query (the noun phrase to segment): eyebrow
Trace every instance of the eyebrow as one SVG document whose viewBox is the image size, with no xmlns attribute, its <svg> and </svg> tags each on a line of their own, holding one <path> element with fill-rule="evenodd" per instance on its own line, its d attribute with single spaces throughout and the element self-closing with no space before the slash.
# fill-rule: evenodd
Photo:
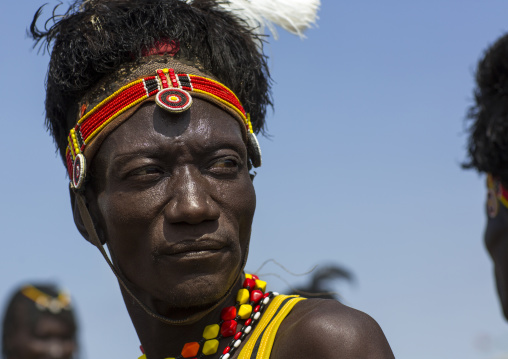
<svg viewBox="0 0 508 359">
<path fill-rule="evenodd" d="M 111 162 L 116 165 L 116 164 L 121 165 L 133 159 L 140 157 L 150 158 L 154 158 L 154 154 L 157 154 L 157 151 L 145 149 L 146 150 L 140 150 L 128 152 L 117 154 L 112 158 Z"/>
<path fill-rule="evenodd" d="M 156 158 L 160 157 L 164 150 L 159 144 L 155 146 L 148 146 L 144 148 L 128 151 L 114 155 L 111 161 L 116 166 L 120 166 L 128 162 L 133 159 L 140 157 L 151 158 Z M 247 147 L 243 140 L 237 141 L 232 141 L 225 139 L 222 141 L 215 140 L 211 143 L 200 143 L 196 146 L 198 150 L 205 152 L 213 152 L 222 149 L 230 149 L 237 152 L 242 155 L 247 153 Z"/>
</svg>

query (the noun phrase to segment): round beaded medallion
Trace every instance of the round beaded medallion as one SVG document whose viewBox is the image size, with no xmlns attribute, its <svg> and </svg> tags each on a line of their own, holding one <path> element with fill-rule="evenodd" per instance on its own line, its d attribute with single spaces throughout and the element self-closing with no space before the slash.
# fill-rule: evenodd
<svg viewBox="0 0 508 359">
<path fill-rule="evenodd" d="M 186 110 L 190 107 L 192 103 L 192 99 L 188 92 L 184 90 L 177 88 L 168 88 L 158 92 L 156 96 L 156 103 L 162 108 L 171 112 L 182 112 Z"/>
<path fill-rule="evenodd" d="M 74 162 L 73 169 L 73 173 L 72 180 L 74 188 L 79 189 L 81 186 L 84 180 L 86 169 L 86 162 L 84 155 L 80 153 L 76 155 Z"/>
</svg>

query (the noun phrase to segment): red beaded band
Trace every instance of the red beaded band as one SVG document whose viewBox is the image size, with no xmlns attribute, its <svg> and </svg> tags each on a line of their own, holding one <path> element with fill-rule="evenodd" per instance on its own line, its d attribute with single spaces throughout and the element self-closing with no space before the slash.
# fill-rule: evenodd
<svg viewBox="0 0 508 359">
<path fill-rule="evenodd" d="M 175 74 L 174 69 L 158 69 L 155 75 L 136 80 L 122 87 L 81 117 L 75 127 L 71 129 L 68 138 L 68 146 L 66 152 L 67 167 L 72 186 L 77 189 L 81 187 L 86 173 L 86 161 L 84 155 L 84 151 L 97 135 L 101 131 L 112 121 L 127 110 L 150 97 L 155 96 L 157 104 L 168 111 L 175 112 L 185 111 L 192 105 L 192 99 L 187 92 L 201 94 L 206 98 L 210 98 L 223 104 L 232 110 L 245 126 L 249 141 L 253 142 L 254 135 L 250 119 L 237 97 L 230 89 L 218 82 L 201 76 L 186 74 Z"/>
</svg>

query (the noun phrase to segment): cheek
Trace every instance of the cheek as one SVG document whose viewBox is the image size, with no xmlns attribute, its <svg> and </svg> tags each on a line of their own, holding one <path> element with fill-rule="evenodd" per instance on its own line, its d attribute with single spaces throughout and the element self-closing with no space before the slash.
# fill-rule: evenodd
<svg viewBox="0 0 508 359">
<path fill-rule="evenodd" d="M 503 205 L 499 204 L 498 212 L 495 216 L 488 219 L 484 237 L 485 244 L 494 263 L 497 288 L 504 311 L 506 316 L 508 313 L 508 262 L 506 259 L 508 255 L 508 210 Z"/>
<path fill-rule="evenodd" d="M 158 219 L 164 205 L 164 198 L 163 194 L 159 192 L 157 188 L 153 188 L 149 190 L 138 192 L 104 192 L 98 196 L 98 204 L 101 217 L 101 228 L 106 237 L 107 243 L 115 249 L 120 249 L 123 251 L 132 251 L 139 250 L 143 243 L 147 244 L 146 241 L 138 240 L 145 237 L 155 221 Z M 122 246 L 117 245 L 121 239 Z"/>
<path fill-rule="evenodd" d="M 232 183 L 222 187 L 216 186 L 221 189 L 217 193 L 217 202 L 219 202 L 222 208 L 222 214 L 227 218 L 229 222 L 235 226 L 235 230 L 240 236 L 240 241 L 243 242 L 249 239 L 251 228 L 256 206 L 256 194 L 252 182 L 249 176 L 246 180 Z"/>
<path fill-rule="evenodd" d="M 249 235 L 252 225 L 252 223 L 256 207 L 256 196 L 254 188 L 251 184 L 245 193 L 244 201 L 242 206 L 244 215 L 242 219 L 242 225 L 248 227 Z"/>
<path fill-rule="evenodd" d="M 63 348 L 63 352 L 65 357 L 71 357 L 73 353 L 77 350 L 77 345 L 75 341 L 73 340 L 66 340 L 68 341 L 64 341 Z"/>
</svg>

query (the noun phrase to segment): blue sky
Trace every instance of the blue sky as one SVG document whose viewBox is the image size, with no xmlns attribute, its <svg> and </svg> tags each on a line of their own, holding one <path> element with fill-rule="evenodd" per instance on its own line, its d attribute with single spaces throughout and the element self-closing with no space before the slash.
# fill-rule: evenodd
<svg viewBox="0 0 508 359">
<path fill-rule="evenodd" d="M 505 358 L 508 354 L 508 325 L 502 318 L 495 293 L 491 264 L 481 241 L 485 217 L 483 210 L 485 194 L 484 177 L 459 168 L 465 156 L 464 114 L 471 104 L 474 68 L 485 47 L 508 30 L 508 2 L 499 0 L 473 1 L 323 1 L 318 26 L 308 32 L 304 41 L 280 31 L 280 39 L 266 46 L 274 80 L 275 111 L 268 116 L 269 139 L 260 138 L 264 162 L 255 180 L 258 202 L 247 268 L 253 270 L 272 257 L 294 272 L 305 272 L 316 264 L 339 263 L 355 273 L 357 284 L 337 286 L 347 304 L 371 314 L 381 325 L 397 358 L 433 359 L 484 359 Z M 0 89 L 2 138 L 0 145 L 1 174 L 0 233 L 4 243 L 0 252 L 0 304 L 4 302 L 13 286 L 29 280 L 55 280 L 72 292 L 81 319 L 84 358 L 137 358 L 139 344 L 123 304 L 115 278 L 95 248 L 80 237 L 72 222 L 65 171 L 43 124 L 44 80 L 49 56 L 32 51 L 25 32 L 40 1 L 26 0 L 0 4 L 1 77 L 4 84 Z M 296 285 L 306 279 L 291 276 L 270 263 L 261 272 L 275 272 Z M 283 291 L 287 284 L 268 275 L 269 289 Z"/>
</svg>

